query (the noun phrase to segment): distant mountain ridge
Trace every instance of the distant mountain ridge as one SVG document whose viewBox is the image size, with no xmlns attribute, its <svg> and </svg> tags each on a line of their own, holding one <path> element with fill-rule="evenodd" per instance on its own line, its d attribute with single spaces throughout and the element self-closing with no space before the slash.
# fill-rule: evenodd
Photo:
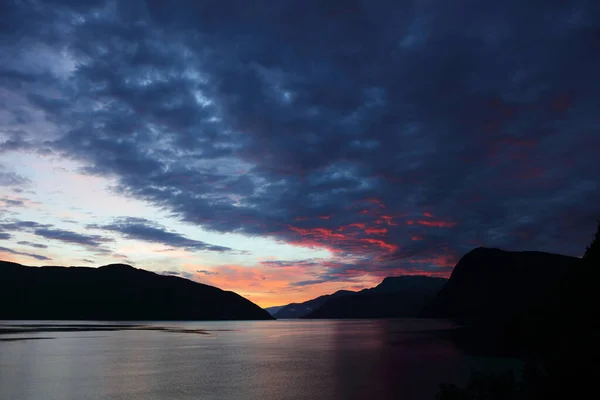
<svg viewBox="0 0 600 400">
<path fill-rule="evenodd" d="M 545 297 L 552 286 L 580 259 L 575 257 L 536 251 L 506 251 L 501 249 L 480 247 L 472 250 L 463 256 L 456 265 L 449 279 L 420 276 L 387 277 L 376 287 L 348 293 L 342 296 L 324 296 L 311 300 L 312 310 L 303 314 L 307 307 L 300 307 L 296 304 L 291 305 L 297 313 L 292 318 L 373 318 L 414 317 L 454 319 L 467 323 L 479 323 L 497 324 L 509 319 L 524 309 L 528 309 Z"/>
<path fill-rule="evenodd" d="M 446 283 L 448 279 L 424 276 L 407 275 L 398 277 L 387 277 L 380 284 L 373 288 L 363 290 L 352 295 L 328 299 L 321 307 L 307 314 L 302 318 L 317 318 L 321 319 L 328 318 L 335 319 L 358 318 L 409 318 L 416 317 L 428 303 L 432 301 L 438 292 Z"/>
<path fill-rule="evenodd" d="M 274 306 L 270 307 L 267 307 L 263 309 L 269 313 L 269 314 L 273 316 L 280 310 L 286 306 Z"/>
<path fill-rule="evenodd" d="M 281 307 L 273 314 L 277 319 L 294 318 L 375 318 L 398 317 L 415 317 L 428 302 L 432 300 L 441 287 L 446 283 L 447 279 L 424 276 L 408 275 L 397 277 L 386 277 L 379 285 L 356 292 L 344 290 L 338 291 L 332 294 L 320 296 L 302 303 L 294 303 Z"/>
<path fill-rule="evenodd" d="M 250 301 L 235 293 L 174 276 L 165 276 L 123 264 L 112 264 L 97 268 L 81 267 L 30 267 L 10 262 L 0 261 L 0 305 L 0 319 L 79 320 L 263 320 L 274 319 L 269 313 Z"/>
<path fill-rule="evenodd" d="M 560 279 L 580 258 L 550 253 L 531 251 L 516 252 L 482 247 L 470 251 L 461 258 L 454 269 L 448 282 L 440 291 L 434 300 L 420 313 L 420 317 L 457 319 L 469 323 L 497 322 L 510 317 L 543 298 L 555 282 Z"/>
<path fill-rule="evenodd" d="M 282 307 L 282 308 L 273 315 L 278 319 L 293 319 L 302 317 L 319 308 L 329 300 L 333 298 L 354 294 L 356 292 L 344 290 L 340 290 L 332 294 L 320 296 L 302 303 L 292 303 Z"/>
<path fill-rule="evenodd" d="M 358 293 L 392 293 L 401 291 L 418 292 L 427 291 L 425 292 L 438 291 L 449 279 L 419 275 L 403 275 L 405 276 L 391 277 L 386 277 L 380 284 L 373 288 L 365 289 Z"/>
</svg>

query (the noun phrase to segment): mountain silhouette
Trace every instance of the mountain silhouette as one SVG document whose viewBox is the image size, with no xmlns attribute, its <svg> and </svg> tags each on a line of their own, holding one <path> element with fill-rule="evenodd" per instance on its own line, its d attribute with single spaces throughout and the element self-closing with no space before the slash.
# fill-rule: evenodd
<svg viewBox="0 0 600 400">
<path fill-rule="evenodd" d="M 274 315 L 278 319 L 291 319 L 300 318 L 319 308 L 320 307 L 329 300 L 335 298 L 354 294 L 355 292 L 345 290 L 341 290 L 332 294 L 320 296 L 302 303 L 291 303 L 279 309 Z"/>
<path fill-rule="evenodd" d="M 0 305 L 0 319 L 79 320 L 261 320 L 274 319 L 267 312 L 248 300 L 235 293 L 174 276 L 165 276 L 123 264 L 112 264 L 97 268 L 79 267 L 30 267 L 0 260 Z"/>
<path fill-rule="evenodd" d="M 276 313 L 280 310 L 285 307 L 285 305 L 283 306 L 277 306 L 267 307 L 263 309 L 268 312 L 270 315 L 275 316 Z"/>
<path fill-rule="evenodd" d="M 386 277 L 378 286 L 345 296 L 341 296 L 330 298 L 320 307 L 304 316 L 306 318 L 325 318 L 332 319 L 355 318 L 405 318 L 416 317 L 426 304 L 432 301 L 435 296 L 447 281 L 446 279 L 423 276 L 402 276 L 398 277 Z"/>
<path fill-rule="evenodd" d="M 476 248 L 462 257 L 454 269 L 448 282 L 440 291 L 434 300 L 420 313 L 420 317 L 441 318 L 451 318 L 467 323 L 498 323 L 510 318 L 525 308 L 537 302 L 545 296 L 554 284 L 579 258 L 549 253 L 533 251 L 514 252 L 491 248 Z"/>
<path fill-rule="evenodd" d="M 534 400 L 556 398 L 585 398 L 597 391 L 597 382 L 600 375 L 596 360 L 600 357 L 598 292 L 597 288 L 600 277 L 600 219 L 595 236 L 581 259 L 552 254 L 529 252 L 524 253 L 500 252 L 492 249 L 477 249 L 476 257 L 463 257 L 460 275 L 451 278 L 448 284 L 424 314 L 435 315 L 461 315 L 469 320 L 468 327 L 456 336 L 459 345 L 465 345 L 472 348 L 474 342 L 493 344 L 524 361 L 525 367 L 520 379 L 506 379 L 509 375 L 474 376 L 466 388 L 459 388 L 453 385 L 441 385 L 441 391 L 436 398 L 443 400 L 464 400 L 477 398 Z M 516 285 L 505 282 L 493 282 L 499 274 L 489 272 L 490 260 L 496 260 L 495 271 L 502 262 L 505 269 L 516 278 L 526 276 L 524 284 Z M 477 269 L 486 264 L 487 276 L 475 296 L 467 281 L 474 279 L 473 269 Z M 472 307 L 461 310 L 457 307 L 465 305 L 467 299 L 458 300 L 461 289 L 465 297 L 470 292 L 470 301 L 484 301 L 481 308 Z M 528 294 L 521 291 L 528 283 L 534 294 Z M 525 269 L 526 273 L 516 274 L 509 271 L 515 268 Z M 485 296 L 481 293 L 491 288 L 493 292 Z M 503 285 L 502 294 L 497 290 Z M 450 299 L 452 304 L 445 305 Z M 517 308 L 516 301 L 521 302 Z"/>
</svg>

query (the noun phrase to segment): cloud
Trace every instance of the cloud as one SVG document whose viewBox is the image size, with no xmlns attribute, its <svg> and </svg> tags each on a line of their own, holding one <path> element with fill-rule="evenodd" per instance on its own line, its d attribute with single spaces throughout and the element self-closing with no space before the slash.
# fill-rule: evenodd
<svg viewBox="0 0 600 400">
<path fill-rule="evenodd" d="M 178 248 L 182 248 L 194 251 L 212 251 L 221 252 L 233 250 L 227 247 L 212 245 L 204 242 L 190 239 L 183 236 L 177 233 L 168 231 L 163 227 L 147 219 L 126 217 L 126 218 L 117 219 L 113 224 L 99 226 L 91 225 L 89 227 L 108 231 L 117 232 L 129 239 L 144 241 L 152 243 L 158 243 Z"/>
<path fill-rule="evenodd" d="M 8 233 L 4 232 L 0 232 L 0 240 L 9 240 L 12 236 Z"/>
<path fill-rule="evenodd" d="M 4 207 L 20 207 L 24 205 L 24 201 L 20 199 L 16 199 L 2 198 L 4 199 L 0 199 L 0 202 L 4 203 L 3 206 Z"/>
<path fill-rule="evenodd" d="M 7 169 L 0 163 L 0 186 L 9 187 L 24 187 L 30 185 L 30 180 L 16 173 L 5 170 Z"/>
<path fill-rule="evenodd" d="M 114 178 L 116 191 L 168 211 L 176 218 L 214 232 L 269 237 L 297 246 L 327 249 L 340 265 L 324 267 L 329 275 L 303 281 L 403 272 L 448 273 L 446 258 L 462 254 L 475 245 L 554 251 L 580 256 L 593 231 L 600 202 L 598 155 L 600 145 L 597 111 L 600 90 L 591 84 L 600 69 L 599 33 L 600 3 L 581 0 L 567 2 L 534 0 L 525 10 L 519 0 L 502 2 L 502 6 L 462 0 L 451 2 L 349 2 L 344 7 L 318 1 L 255 2 L 227 1 L 212 4 L 174 0 L 170 2 L 104 2 L 48 1 L 33 8 L 9 1 L 6 34 L 19 31 L 19 49 L 4 40 L 1 49 L 9 61 L 0 68 L 0 85 L 15 99 L 22 99 L 19 108 L 6 99 L 6 126 L 14 132 L 1 141 L 3 151 L 40 151 L 79 161 L 83 173 Z M 187 249 L 223 251 L 231 250 L 190 239 L 145 221 L 120 220 L 103 228 L 128 237 Z M 32 129 L 38 123 L 61 129 Z"/>
<path fill-rule="evenodd" d="M 197 273 L 204 275 L 218 275 L 218 272 L 211 271 L 205 270 L 196 270 Z"/>
<path fill-rule="evenodd" d="M 40 204 L 37 202 L 31 200 L 27 198 L 13 195 L 7 195 L 0 198 L 0 208 L 7 210 L 13 208 L 29 208 L 33 205 Z M 12 188 L 12 192 L 20 192 L 20 189 Z"/>
<path fill-rule="evenodd" d="M 92 247 L 98 247 L 106 243 L 115 241 L 113 239 L 104 237 L 97 235 L 88 235 L 66 230 L 53 228 L 40 228 L 35 230 L 32 232 L 36 235 L 47 239 L 56 240 L 71 244 L 75 244 Z"/>
<path fill-rule="evenodd" d="M 312 267 L 316 267 L 320 266 L 322 262 L 327 261 L 320 259 L 309 259 L 305 260 L 264 260 L 259 262 L 260 265 L 269 268 L 274 267 L 278 268 L 293 267 L 305 267 L 303 268 Z"/>
<path fill-rule="evenodd" d="M 30 230 L 38 228 L 48 228 L 53 226 L 51 225 L 38 223 L 38 222 L 26 220 L 18 220 L 14 219 L 7 222 L 0 223 L 0 228 L 5 230 L 14 231 L 19 231 Z"/>
<path fill-rule="evenodd" d="M 175 276 L 191 280 L 194 278 L 194 274 L 189 272 L 175 271 L 163 271 L 159 274 L 171 276 Z"/>
<path fill-rule="evenodd" d="M 44 244 L 34 243 L 27 241 L 20 241 L 16 244 L 28 246 L 41 249 L 45 249 L 49 247 L 48 246 Z"/>
<path fill-rule="evenodd" d="M 3 247 L 0 247 L 0 252 L 5 252 L 16 255 L 21 255 L 31 257 L 41 261 L 47 261 L 51 260 L 51 259 L 45 256 L 31 253 L 22 252 Z"/>
<path fill-rule="evenodd" d="M 293 282 L 291 284 L 292 287 L 299 287 L 306 286 L 310 286 L 322 283 L 327 281 L 324 279 L 316 279 L 314 280 L 309 280 Z"/>
</svg>

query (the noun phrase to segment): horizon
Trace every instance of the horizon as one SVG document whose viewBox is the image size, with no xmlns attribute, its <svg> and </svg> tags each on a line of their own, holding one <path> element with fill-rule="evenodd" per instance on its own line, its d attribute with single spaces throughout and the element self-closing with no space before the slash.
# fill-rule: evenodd
<svg viewBox="0 0 600 400">
<path fill-rule="evenodd" d="M 107 267 L 113 265 L 121 265 L 156 273 L 163 276 L 176 276 L 185 279 L 190 279 L 179 274 L 172 274 L 167 271 L 160 272 L 150 271 L 142 267 L 131 265 L 130 264 L 116 263 L 95 266 L 77 265 L 33 265 L 17 263 L 16 261 L 0 260 L 0 262 L 10 262 L 18 264 L 25 267 L 36 268 L 48 267 L 75 268 L 96 268 Z M 272 307 L 280 307 L 295 303 L 302 303 L 320 296 L 336 293 L 334 292 L 331 293 L 326 293 L 312 297 L 284 304 L 274 305 L 263 305 L 256 303 L 259 306 L 264 309 Z M 388 278 L 412 276 L 423 276 L 432 277 L 425 275 L 419 274 L 407 275 L 400 275 L 385 277 L 379 282 L 376 283 L 373 287 L 381 283 Z M 351 292 L 357 292 L 361 289 L 355 289 Z M 346 289 L 339 289 L 335 292 L 344 290 L 349 291 Z M 195 281 L 198 283 L 204 284 L 206 283 Z M 438 278 L 437 276 L 432 278 Z M 441 279 L 447 279 L 446 277 Z"/>
<path fill-rule="evenodd" d="M 375 286 L 387 276 L 414 275 L 448 277 L 460 257 L 475 247 L 541 251 L 580 257 L 595 230 L 600 194 L 597 156 L 600 152 L 600 90 L 592 85 L 600 66 L 593 7 L 583 1 L 538 3 L 533 14 L 522 9 L 518 1 L 503 2 L 502 6 L 472 7 L 466 2 L 375 4 L 353 0 L 342 4 L 292 1 L 279 3 L 223 1 L 218 4 L 146 1 L 132 2 L 49 0 L 35 5 L 9 0 L 3 10 L 7 23 L 0 31 L 0 259 L 26 265 L 95 266 L 123 263 L 162 274 L 170 274 L 236 292 L 264 308 L 300 302 L 340 290 L 358 290 Z"/>
</svg>

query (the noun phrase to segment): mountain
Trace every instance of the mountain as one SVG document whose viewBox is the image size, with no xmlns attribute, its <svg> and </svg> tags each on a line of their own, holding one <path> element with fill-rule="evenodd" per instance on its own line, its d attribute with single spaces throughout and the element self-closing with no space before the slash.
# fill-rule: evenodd
<svg viewBox="0 0 600 400">
<path fill-rule="evenodd" d="M 269 314 L 273 316 L 280 310 L 286 306 L 271 306 L 273 307 L 268 307 L 263 309 L 269 313 Z"/>
<path fill-rule="evenodd" d="M 448 279 L 417 275 L 406 275 L 408 276 L 390 277 L 386 277 L 380 284 L 373 288 L 363 290 L 359 293 L 390 293 L 403 292 L 436 293 L 447 283 Z"/>
<path fill-rule="evenodd" d="M 423 311 L 419 316 L 434 318 L 450 318 L 469 323 L 495 323 L 510 318 L 517 313 L 544 298 L 554 283 L 572 266 L 581 259 L 574 257 L 534 251 L 514 252 L 491 248 L 476 248 L 462 257 L 454 269 L 448 282 L 432 302 Z"/>
<path fill-rule="evenodd" d="M 356 293 L 351 291 L 341 290 L 332 294 L 320 296 L 314 299 L 301 303 L 292 303 L 285 306 L 273 315 L 278 319 L 293 319 L 302 317 L 323 305 L 326 302 L 330 299 L 350 295 Z"/>
<path fill-rule="evenodd" d="M 598 322 L 600 315 L 598 288 L 600 277 L 600 219 L 595 236 L 581 259 L 552 254 L 528 252 L 524 253 L 501 252 L 493 249 L 477 249 L 477 253 L 463 257 L 460 275 L 451 278 L 448 286 L 427 313 L 463 315 L 467 313 L 456 308 L 468 301 L 483 301 L 482 309 L 469 308 L 467 316 L 470 323 L 468 327 L 462 330 L 466 335 L 458 335 L 462 345 L 472 346 L 473 341 L 483 343 L 489 348 L 490 344 L 522 359 L 525 367 L 521 379 L 515 379 L 506 375 L 497 377 L 477 375 L 465 390 L 447 385 L 443 393 L 438 394 L 439 399 L 507 398 L 532 399 L 571 398 L 588 398 L 588 393 L 597 391 L 598 368 L 592 363 L 600 357 L 600 326 Z M 493 275 L 483 281 L 484 286 L 494 292 L 485 295 L 482 288 L 476 294 L 472 286 L 473 274 L 481 267 L 487 275 Z M 493 282 L 503 270 L 508 270 L 505 274 L 525 283 L 516 287 L 506 276 L 503 282 Z M 535 297 L 521 291 L 528 283 L 535 289 Z M 460 297 L 460 289 L 465 289 L 464 296 L 471 296 L 460 304 L 455 299 Z M 490 318 L 490 310 L 501 307 L 498 318 Z M 453 303 L 444 308 L 441 302 L 451 299 Z M 539 275 L 547 273 L 551 276 L 539 280 Z M 517 274 L 510 269 L 525 269 Z M 517 300 L 521 303 L 517 306 L 512 303 Z M 500 271 L 488 271 L 492 268 Z M 503 285 L 502 291 L 497 291 Z M 515 300 L 509 298 L 514 295 Z"/>
<path fill-rule="evenodd" d="M 305 318 L 330 318 L 334 319 L 349 318 L 373 318 L 416 317 L 421 310 L 429 303 L 446 283 L 447 279 L 422 276 L 403 276 L 399 277 L 386 277 L 377 287 L 366 289 L 352 295 L 327 299 L 323 305 L 305 316 Z"/>
<path fill-rule="evenodd" d="M 77 267 L 31 267 L 9 262 L 0 261 L 0 305 L 0 319 L 75 320 L 263 320 L 274 319 L 267 312 L 248 300 L 235 293 L 174 276 L 165 276 L 122 264 L 113 264 L 97 268 Z"/>
</svg>

